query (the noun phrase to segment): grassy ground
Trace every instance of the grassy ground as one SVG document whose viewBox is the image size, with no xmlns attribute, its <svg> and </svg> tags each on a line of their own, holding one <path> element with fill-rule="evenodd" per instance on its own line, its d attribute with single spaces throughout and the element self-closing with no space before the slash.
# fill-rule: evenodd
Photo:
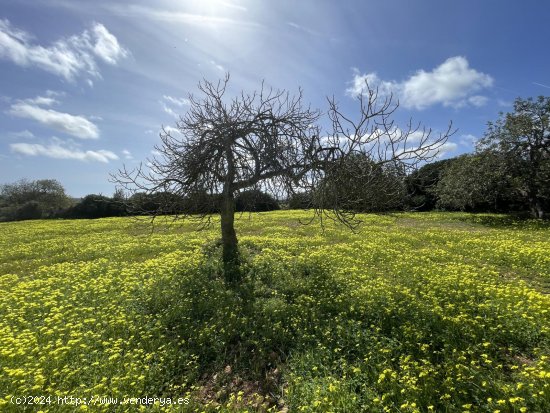
<svg viewBox="0 0 550 413">
<path fill-rule="evenodd" d="M 421 213 L 362 216 L 364 223 L 356 234 L 327 221 L 324 233 L 316 223 L 303 227 L 297 222 L 308 218 L 308 212 L 286 211 L 242 216 L 237 222 L 245 279 L 240 289 L 229 289 L 223 284 L 219 266 L 218 229 L 195 232 L 196 223 L 158 222 L 154 229 L 131 218 L 67 221 L 0 223 L 0 412 L 36 411 L 67 412 L 78 410 L 118 412 L 140 411 L 140 406 L 123 401 L 123 397 L 159 397 L 146 411 L 448 412 L 550 412 L 549 334 L 550 330 L 550 226 L 530 221 L 518 222 L 505 216 L 440 213 Z M 27 396 L 44 396 L 31 405 Z"/>
</svg>

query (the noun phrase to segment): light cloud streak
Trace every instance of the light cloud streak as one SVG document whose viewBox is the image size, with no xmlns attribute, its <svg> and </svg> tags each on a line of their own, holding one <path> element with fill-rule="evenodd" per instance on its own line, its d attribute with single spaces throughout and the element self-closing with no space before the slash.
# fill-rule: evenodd
<svg viewBox="0 0 550 413">
<path fill-rule="evenodd" d="M 120 159 L 117 155 L 110 151 L 101 149 L 94 151 L 90 150 L 84 151 L 77 148 L 72 148 L 65 142 L 55 138 L 54 141 L 47 145 L 23 143 L 15 143 L 10 145 L 12 152 L 28 156 L 42 156 L 57 159 L 63 159 L 105 163 L 109 163 L 110 161 Z"/>
<path fill-rule="evenodd" d="M 33 120 L 45 126 L 60 132 L 82 139 L 95 139 L 99 138 L 99 129 L 95 124 L 84 117 L 61 112 L 51 109 L 47 109 L 39 106 L 40 104 L 48 106 L 57 102 L 55 99 L 47 97 L 38 96 L 38 97 L 16 102 L 12 105 L 7 113 L 14 116 Z"/>
<path fill-rule="evenodd" d="M 163 99 L 171 103 L 181 107 L 183 106 L 190 105 L 191 103 L 189 99 L 185 98 L 178 98 L 166 95 L 163 95 Z"/>
<path fill-rule="evenodd" d="M 112 4 L 105 7 L 114 14 L 131 17 L 136 17 L 151 20 L 173 23 L 178 23 L 199 26 L 218 26 L 222 25 L 226 26 L 253 27 L 259 27 L 258 23 L 221 16 L 184 12 L 176 9 L 163 9 L 144 6 L 135 4 L 131 5 L 124 5 Z"/>
</svg>

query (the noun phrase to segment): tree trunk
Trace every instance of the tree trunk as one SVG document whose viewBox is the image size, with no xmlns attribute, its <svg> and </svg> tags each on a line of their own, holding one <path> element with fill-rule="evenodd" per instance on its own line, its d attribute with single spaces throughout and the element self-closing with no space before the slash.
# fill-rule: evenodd
<svg viewBox="0 0 550 413">
<path fill-rule="evenodd" d="M 544 217 L 544 211 L 542 205 L 542 204 L 538 198 L 534 198 L 536 199 L 530 199 L 530 204 L 531 214 L 533 218 L 539 219 L 543 219 Z"/>
<path fill-rule="evenodd" d="M 222 237 L 223 259 L 224 278 L 227 283 L 233 284 L 240 281 L 240 275 L 238 246 L 238 242 L 234 226 L 234 222 L 235 202 L 233 194 L 227 190 L 224 191 L 221 209 L 221 227 Z"/>
<path fill-rule="evenodd" d="M 538 195 L 538 189 L 535 185 L 536 179 L 537 178 L 536 174 L 532 174 L 529 178 L 530 179 L 527 190 L 527 197 L 530 210 L 532 217 L 536 219 L 542 219 L 544 216 L 544 209 L 543 211 L 542 201 Z"/>
</svg>

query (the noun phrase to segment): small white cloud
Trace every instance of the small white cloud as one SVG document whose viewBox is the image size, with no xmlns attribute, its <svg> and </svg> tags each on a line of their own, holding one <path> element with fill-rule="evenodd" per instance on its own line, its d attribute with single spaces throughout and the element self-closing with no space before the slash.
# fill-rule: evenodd
<svg viewBox="0 0 550 413">
<path fill-rule="evenodd" d="M 97 139 L 99 136 L 99 130 L 96 125 L 84 117 L 42 108 L 37 104 L 48 104 L 53 103 L 48 101 L 49 98 L 38 97 L 33 99 L 16 102 L 10 108 L 8 113 L 14 116 L 35 120 L 40 123 L 55 130 L 62 132 L 81 139 Z"/>
<path fill-rule="evenodd" d="M 23 143 L 15 143 L 10 145 L 11 149 L 13 152 L 28 156 L 43 156 L 56 159 L 69 159 L 83 161 L 92 161 L 104 163 L 108 163 L 110 161 L 120 159 L 117 155 L 112 152 L 107 150 L 85 151 L 72 147 L 66 142 L 54 138 L 53 142 L 48 145 Z"/>
<path fill-rule="evenodd" d="M 465 146 L 472 146 L 476 144 L 478 140 L 479 139 L 475 136 L 471 134 L 465 134 L 460 136 L 460 144 L 461 144 Z"/>
<path fill-rule="evenodd" d="M 306 27 L 290 21 L 291 22 L 287 22 L 287 25 L 295 29 L 303 32 L 313 36 L 319 36 L 322 34 L 314 30 L 310 29 Z"/>
<path fill-rule="evenodd" d="M 465 57 L 457 56 L 448 59 L 439 66 L 428 72 L 420 70 L 406 80 L 400 82 L 394 81 L 386 81 L 379 78 L 376 73 L 361 74 L 358 70 L 354 68 L 354 76 L 350 87 L 346 90 L 347 94 L 354 97 L 367 91 L 367 85 L 372 88 L 378 88 L 379 93 L 382 97 L 394 94 L 405 108 L 412 108 L 420 110 L 436 104 L 442 104 L 443 106 L 460 107 L 468 105 L 481 106 L 487 102 L 487 97 L 473 94 L 483 89 L 491 87 L 493 83 L 492 77 L 469 67 L 469 63 Z"/>
<path fill-rule="evenodd" d="M 180 130 L 176 128 L 169 126 L 165 126 L 164 129 L 165 131 L 173 136 L 175 135 L 173 134 L 181 134 Z M 162 132 L 162 131 L 163 130 L 159 131 Z"/>
<path fill-rule="evenodd" d="M 49 97 L 37 96 L 37 97 L 23 100 L 27 103 L 34 105 L 51 106 L 51 105 L 59 103 L 59 101 L 53 97 Z"/>
<path fill-rule="evenodd" d="M 171 96 L 165 95 L 163 95 L 163 99 L 167 101 L 180 107 L 187 106 L 191 104 L 191 102 L 189 99 L 185 98 L 176 98 Z"/>
<path fill-rule="evenodd" d="M 165 113 L 166 113 L 172 116 L 177 119 L 179 119 L 179 115 L 171 108 L 163 102 L 162 101 L 160 102 Z"/>
<path fill-rule="evenodd" d="M 122 155 L 123 154 L 125 159 L 129 160 L 133 159 L 133 157 L 130 151 L 126 149 L 125 149 L 122 151 Z"/>
<path fill-rule="evenodd" d="M 220 64 L 219 64 L 213 60 L 211 60 L 210 63 L 218 70 L 222 72 L 226 72 L 226 68 Z"/>
<path fill-rule="evenodd" d="M 468 98 L 468 102 L 474 106 L 479 107 L 485 106 L 488 101 L 488 99 L 486 96 L 476 95 Z"/>
<path fill-rule="evenodd" d="M 111 65 L 115 65 L 120 60 L 127 56 L 128 54 L 127 50 L 120 45 L 116 37 L 112 34 L 101 24 L 95 23 L 92 30 L 95 43 L 93 46 L 94 53 L 100 58 Z"/>
<path fill-rule="evenodd" d="M 190 105 L 191 101 L 185 98 L 178 98 L 166 95 L 163 95 L 162 100 L 159 101 L 165 113 L 169 114 L 176 119 L 180 119 L 180 115 L 170 105 L 173 105 L 179 108 Z"/>
<path fill-rule="evenodd" d="M 245 7 L 241 5 L 236 4 L 224 1 L 223 1 L 219 4 L 225 7 L 234 9 L 242 11 L 247 11 L 249 10 Z"/>
<path fill-rule="evenodd" d="M 22 130 L 24 131 L 17 132 L 13 132 L 9 134 L 12 137 L 22 139 L 31 139 L 35 137 L 33 133 L 31 131 L 27 130 Z"/>
<path fill-rule="evenodd" d="M 58 40 L 46 47 L 32 43 L 33 36 L 12 26 L 8 20 L 0 18 L 0 57 L 11 61 L 19 66 L 26 67 L 35 66 L 70 81 L 74 80 L 77 75 L 84 73 L 94 76 L 99 77 L 99 72 L 96 61 L 96 57 L 110 64 L 115 64 L 121 59 L 128 55 L 127 50 L 120 46 L 117 39 L 101 24 L 95 23 L 90 31 L 86 30 L 80 34 Z"/>
<path fill-rule="evenodd" d="M 498 98 L 497 103 L 500 107 L 511 107 L 513 106 L 513 102 L 504 100 L 503 99 L 499 99 Z"/>
<path fill-rule="evenodd" d="M 457 143 L 451 142 L 446 142 L 438 148 L 438 151 L 437 158 L 441 159 L 442 158 L 446 157 L 451 153 L 455 151 L 458 147 Z"/>
</svg>

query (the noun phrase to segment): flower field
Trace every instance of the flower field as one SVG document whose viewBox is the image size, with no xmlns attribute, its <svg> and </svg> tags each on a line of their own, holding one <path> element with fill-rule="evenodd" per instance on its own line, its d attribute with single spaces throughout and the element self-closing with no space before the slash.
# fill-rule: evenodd
<svg viewBox="0 0 550 413">
<path fill-rule="evenodd" d="M 326 220 L 323 232 L 319 224 L 301 225 L 311 214 L 300 211 L 280 211 L 240 216 L 236 223 L 243 260 L 244 281 L 239 288 L 227 288 L 220 273 L 217 226 L 196 232 L 197 222 L 158 221 L 153 227 L 131 218 L 88 220 L 32 221 L 0 224 L 0 412 L 131 412 L 135 411 L 174 412 L 264 412 L 550 412 L 550 226 L 530 221 L 518 222 L 501 215 L 449 213 L 408 213 L 362 216 L 363 223 L 356 233 Z M 157 398 L 146 405 L 127 398 Z"/>
</svg>

